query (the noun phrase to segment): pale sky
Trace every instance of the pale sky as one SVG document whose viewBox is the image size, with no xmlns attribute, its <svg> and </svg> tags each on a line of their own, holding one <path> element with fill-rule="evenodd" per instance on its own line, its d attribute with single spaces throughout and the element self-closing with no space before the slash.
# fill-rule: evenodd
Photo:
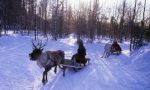
<svg viewBox="0 0 150 90">
<path fill-rule="evenodd" d="M 105 11 L 105 9 L 109 10 L 106 8 L 112 8 L 110 9 L 115 8 L 116 8 L 116 4 L 117 6 L 121 4 L 123 4 L 121 3 L 125 0 L 98 0 L 100 1 L 99 5 L 100 4 L 101 7 L 102 5 L 104 12 L 104 13 L 108 13 L 110 11 Z M 79 6 L 79 2 L 90 3 L 90 1 L 95 1 L 93 0 L 68 0 L 68 3 L 72 5 L 73 8 L 77 8 Z M 146 11 L 149 11 L 150 9 L 150 0 L 147 0 L 146 7 Z M 127 0 L 125 1 L 129 4 L 126 5 L 132 4 L 130 5 L 134 6 L 134 1 L 136 0 Z M 141 1 L 143 7 L 144 3 L 145 0 L 138 0 L 139 3 Z"/>
<path fill-rule="evenodd" d="M 123 4 L 121 3 L 125 0 L 99 0 L 100 7 L 101 5 L 103 9 L 102 13 L 109 14 L 109 12 L 112 13 L 113 12 L 112 9 L 117 7 L 116 6 L 117 4 L 117 6 L 121 4 Z M 69 4 L 73 7 L 72 8 L 78 9 L 79 5 L 79 2 L 81 2 L 85 3 L 86 6 L 86 2 L 88 4 L 90 4 L 90 1 L 95 1 L 93 0 L 67 0 L 68 4 Z M 147 0 L 146 9 L 147 11 L 150 10 L 150 0 Z M 135 0 L 126 0 L 128 4 L 126 5 L 131 4 L 132 4 L 133 7 L 134 3 Z M 146 0 L 139 0 L 137 1 L 142 1 L 142 6 L 143 4 L 143 2 Z M 110 8 L 110 12 L 109 9 L 108 8 Z M 41 0 L 36 0 L 39 1 Z"/>
<path fill-rule="evenodd" d="M 119 3 L 117 4 L 122 3 L 123 0 L 98 0 L 101 2 L 99 3 L 109 7 L 112 7 L 113 5 Z M 68 0 L 68 4 L 69 2 L 73 7 L 75 5 L 77 8 L 79 4 L 79 2 L 89 3 L 91 1 L 95 1 L 93 0 Z M 150 0 L 147 0 L 147 7 L 150 7 Z M 136 0 L 125 0 L 129 3 L 131 3 L 132 1 L 132 3 Z M 140 1 L 144 2 L 146 0 L 137 0 Z"/>
<path fill-rule="evenodd" d="M 114 4 L 117 4 L 118 2 L 118 4 L 122 2 L 124 0 L 99 0 L 101 5 L 102 4 L 104 5 L 102 6 L 107 6 L 111 8 L 112 6 L 113 8 Z M 70 5 L 77 7 L 79 6 L 79 2 L 90 3 L 90 1 L 95 1 L 93 0 L 67 0 Z M 149 7 L 150 9 L 150 0 L 147 0 L 147 7 Z M 132 3 L 136 0 L 125 0 L 129 3 L 131 3 L 132 1 Z M 146 0 L 137 0 L 140 1 L 144 2 Z M 38 2 L 41 0 L 37 0 Z"/>
<path fill-rule="evenodd" d="M 90 3 L 90 1 L 95 1 L 93 0 L 68 0 L 68 3 L 72 4 L 70 5 L 74 5 L 78 6 L 79 4 L 79 2 Z M 99 0 L 100 2 L 100 4 L 104 4 L 110 6 L 115 3 L 123 0 Z"/>
</svg>

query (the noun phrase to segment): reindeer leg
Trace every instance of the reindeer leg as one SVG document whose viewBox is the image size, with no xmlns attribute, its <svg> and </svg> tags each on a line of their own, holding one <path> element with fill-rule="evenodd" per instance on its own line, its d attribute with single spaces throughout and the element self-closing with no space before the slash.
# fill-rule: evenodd
<svg viewBox="0 0 150 90">
<path fill-rule="evenodd" d="M 63 75 L 65 78 L 65 72 L 66 68 L 67 67 L 63 66 Z"/>
<path fill-rule="evenodd" d="M 58 63 L 54 62 L 55 66 L 54 73 L 55 71 L 55 75 L 57 71 L 57 64 Z"/>
<path fill-rule="evenodd" d="M 105 50 L 104 53 L 102 57 L 103 59 L 103 57 L 106 58 L 107 56 L 107 52 Z"/>
<path fill-rule="evenodd" d="M 105 54 L 105 50 L 104 52 L 101 58 L 103 58 Z"/>
<path fill-rule="evenodd" d="M 45 83 L 49 82 L 48 81 L 47 76 L 47 71 L 46 74 L 46 79 Z"/>
<path fill-rule="evenodd" d="M 109 55 L 109 53 L 107 51 L 105 57 L 106 59 Z"/>
<path fill-rule="evenodd" d="M 57 69 L 57 65 L 56 65 L 54 71 L 56 75 Z"/>
<path fill-rule="evenodd" d="M 106 58 L 106 53 L 107 53 L 105 49 L 102 57 L 103 59 L 103 57 Z"/>
<path fill-rule="evenodd" d="M 45 69 L 45 71 L 43 73 L 43 77 L 42 81 L 44 85 L 48 82 L 47 75 L 48 71 L 52 68 L 49 66 L 48 65 Z M 45 81 L 45 79 L 46 79 L 46 80 Z"/>
<path fill-rule="evenodd" d="M 108 57 L 112 54 L 111 50 L 110 53 L 109 51 L 107 57 Z"/>
<path fill-rule="evenodd" d="M 43 73 L 43 77 L 42 82 L 45 86 L 45 81 L 46 69 Z"/>
<path fill-rule="evenodd" d="M 46 71 L 46 82 L 48 82 L 47 76 L 48 72 L 51 68 L 51 66 L 48 66 L 47 70 Z"/>
</svg>

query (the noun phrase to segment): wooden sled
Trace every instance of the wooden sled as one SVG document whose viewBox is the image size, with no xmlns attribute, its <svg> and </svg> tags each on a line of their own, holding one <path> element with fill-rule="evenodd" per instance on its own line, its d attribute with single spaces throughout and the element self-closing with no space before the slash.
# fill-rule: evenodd
<svg viewBox="0 0 150 90">
<path fill-rule="evenodd" d="M 79 63 L 74 62 L 73 60 L 65 59 L 63 63 L 59 65 L 63 66 L 61 67 L 69 68 L 73 68 L 74 70 L 75 71 L 76 71 L 85 67 L 86 66 L 82 65 Z M 88 58 L 86 58 L 89 64 L 90 59 Z"/>
<path fill-rule="evenodd" d="M 72 60 L 66 59 L 65 59 L 63 63 L 64 64 L 60 64 L 63 66 L 69 68 L 83 68 L 85 66 L 79 66 L 81 65 L 77 63 Z"/>
<path fill-rule="evenodd" d="M 65 59 L 64 60 L 60 65 L 62 70 L 63 68 L 63 76 L 65 76 L 65 72 L 66 68 L 70 68 L 74 69 L 75 73 L 76 72 L 81 69 L 85 67 L 85 66 L 75 62 L 73 60 Z M 88 57 L 87 59 L 88 63 L 90 60 Z"/>
</svg>

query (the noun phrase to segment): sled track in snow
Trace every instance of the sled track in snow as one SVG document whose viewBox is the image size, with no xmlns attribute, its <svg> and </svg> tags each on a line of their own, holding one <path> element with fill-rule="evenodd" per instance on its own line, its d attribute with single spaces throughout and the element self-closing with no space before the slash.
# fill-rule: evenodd
<svg viewBox="0 0 150 90">
<path fill-rule="evenodd" d="M 141 88 L 142 90 L 142 85 L 138 87 L 134 87 L 134 85 L 138 83 L 139 84 L 141 83 L 136 76 L 131 74 L 125 69 L 120 65 L 115 65 L 114 63 L 110 63 L 108 59 L 107 58 L 105 59 L 106 58 L 101 58 L 98 52 L 95 54 L 96 59 L 97 57 L 96 61 L 99 62 L 99 63 L 102 67 L 106 73 L 107 77 L 111 78 L 110 79 L 112 78 L 112 82 L 113 84 L 116 88 L 117 90 L 118 88 L 121 89 L 131 88 L 131 90 L 133 89 L 137 89 Z"/>
<path fill-rule="evenodd" d="M 128 72 L 128 71 L 119 65 L 115 65 L 114 63 L 108 62 L 110 61 L 106 58 L 102 58 L 101 59 L 99 51 L 93 54 L 89 54 L 89 57 L 91 57 L 90 65 L 83 68 L 83 72 L 82 70 L 78 72 L 74 73 L 71 73 L 71 70 L 67 70 L 66 72 L 66 76 L 64 77 L 63 78 L 62 71 L 62 70 L 57 74 L 55 79 L 50 83 L 48 83 L 48 84 L 44 90 L 59 90 L 61 86 L 61 89 L 63 90 L 76 90 L 76 87 L 74 88 L 75 83 L 85 82 L 85 86 L 81 87 L 82 85 L 77 88 L 78 89 L 86 90 L 90 90 L 90 87 L 88 88 L 89 83 L 81 80 L 84 80 L 82 76 L 80 81 L 80 77 L 73 77 L 74 74 L 78 75 L 79 74 L 84 74 L 85 72 L 88 73 L 92 73 L 93 70 L 96 70 L 95 74 L 99 75 L 100 80 L 102 80 L 101 83 L 97 83 L 93 82 L 94 84 L 98 84 L 95 86 L 99 86 L 99 88 L 103 90 L 106 89 L 111 89 L 115 90 L 120 89 L 122 90 L 126 89 L 131 88 L 131 90 L 135 89 L 140 90 L 138 89 L 142 89 L 142 85 L 138 86 L 139 87 L 134 87 L 135 84 L 140 84 L 140 81 L 138 81 L 137 77 L 136 77 Z M 93 77 L 84 77 L 88 79 L 90 79 L 86 81 L 91 81 L 89 80 Z M 95 90 L 97 89 L 92 89 Z M 88 72 L 89 71 L 91 72 Z"/>
<path fill-rule="evenodd" d="M 51 82 L 47 83 L 48 84 L 44 86 L 40 89 L 43 90 L 56 90 L 54 88 L 57 83 L 57 82 L 61 81 L 63 85 L 62 90 L 71 90 L 71 87 L 68 87 L 68 83 L 69 83 L 71 82 L 67 80 L 69 79 L 64 79 L 67 78 L 68 69 L 67 68 L 65 72 L 66 76 L 64 78 L 63 74 L 63 70 L 61 68 L 57 74 L 56 72 L 57 75 L 55 77 Z"/>
<path fill-rule="evenodd" d="M 88 55 L 86 56 L 90 58 L 90 64 L 85 67 L 77 72 L 75 72 L 71 70 L 70 69 L 66 70 L 66 75 L 67 76 L 63 77 L 63 72 L 60 68 L 56 74 L 56 76 L 53 71 L 53 70 L 49 72 L 48 79 L 49 77 L 49 82 L 45 85 L 43 86 L 41 81 L 43 72 L 42 69 L 38 68 L 37 64 L 29 60 L 28 54 L 32 51 L 31 46 L 31 37 L 25 37 L 23 38 L 19 36 L 9 38 L 4 36 L 0 38 L 0 45 L 1 43 L 0 54 L 1 58 L 0 59 L 1 64 L 0 67 L 1 71 L 0 72 L 0 76 L 3 78 L 0 78 L 0 90 L 11 90 L 9 89 L 16 90 L 149 90 L 150 88 L 149 75 L 150 75 L 148 63 L 147 62 L 149 61 L 143 61 L 148 58 L 144 58 L 150 56 L 146 55 L 142 53 L 147 49 L 141 50 L 137 54 L 130 56 L 129 54 L 129 50 L 127 49 L 128 45 L 122 43 L 123 50 L 124 50 L 122 54 L 118 56 L 113 56 L 113 55 L 108 58 L 101 58 L 102 53 L 104 45 L 103 43 L 96 45 L 98 44 L 85 44 L 87 51 Z M 48 44 L 47 49 L 53 50 L 58 49 L 62 49 L 67 52 L 69 59 L 76 50 L 76 48 L 77 47 L 68 45 L 68 42 L 65 42 L 66 44 L 50 41 L 49 46 Z M 126 59 L 128 59 L 124 62 L 122 61 Z M 136 61 L 137 63 L 136 63 L 132 61 Z M 140 62 L 145 62 L 143 63 L 139 63 Z M 146 56 L 144 57 L 142 55 Z M 3 42 L 6 41 L 8 42 Z M 148 49 L 149 51 L 149 46 Z"/>
</svg>

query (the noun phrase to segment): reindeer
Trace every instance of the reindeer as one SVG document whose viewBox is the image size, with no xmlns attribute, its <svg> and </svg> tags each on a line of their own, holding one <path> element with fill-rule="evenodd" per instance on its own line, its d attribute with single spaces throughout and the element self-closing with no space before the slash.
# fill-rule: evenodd
<svg viewBox="0 0 150 90">
<path fill-rule="evenodd" d="M 111 48 L 112 44 L 110 43 L 106 43 L 106 45 L 104 47 L 104 52 L 102 58 L 104 57 L 104 58 L 108 57 L 111 53 Z"/>
<path fill-rule="evenodd" d="M 116 40 L 114 40 L 112 45 L 110 42 L 108 44 L 107 42 L 104 48 L 104 53 L 102 57 L 102 58 L 105 57 L 105 58 L 109 56 L 111 54 L 115 54 L 115 52 L 118 56 L 120 54 L 122 50 L 121 49 L 120 45 L 118 44 Z"/>
<path fill-rule="evenodd" d="M 39 40 L 36 46 L 33 42 L 33 39 L 32 41 L 33 49 L 32 53 L 29 54 L 30 60 L 35 61 L 37 61 L 37 63 L 39 66 L 44 68 L 46 70 L 43 72 L 43 76 L 42 83 L 45 84 L 48 82 L 47 78 L 47 74 L 49 70 L 53 67 L 55 67 L 54 71 L 56 74 L 57 70 L 57 64 L 61 69 L 60 64 L 63 63 L 64 57 L 64 51 L 59 50 L 55 51 L 49 51 L 41 52 L 43 51 L 43 47 L 46 46 L 47 43 L 43 44 L 42 45 L 42 40 L 40 43 Z M 65 75 L 64 72 L 63 75 Z"/>
</svg>

